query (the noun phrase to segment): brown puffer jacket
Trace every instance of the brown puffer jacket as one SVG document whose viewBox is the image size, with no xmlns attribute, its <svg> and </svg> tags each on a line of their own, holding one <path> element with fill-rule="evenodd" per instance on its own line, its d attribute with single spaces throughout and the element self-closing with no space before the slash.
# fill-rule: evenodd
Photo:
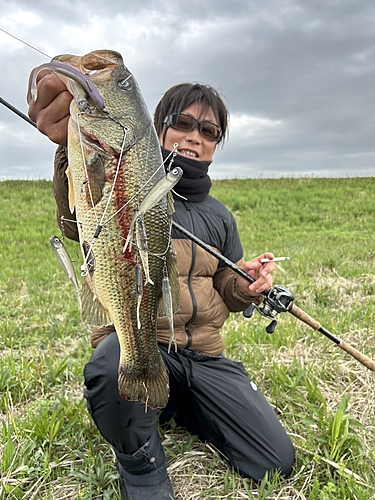
<svg viewBox="0 0 375 500">
<path fill-rule="evenodd" d="M 179 347 L 194 349 L 209 355 L 217 355 L 223 352 L 224 343 L 220 330 L 228 316 L 230 311 L 240 311 L 247 307 L 251 302 L 248 297 L 244 297 L 236 288 L 236 274 L 228 268 L 218 268 L 218 260 L 187 239 L 172 240 L 176 251 L 180 278 L 180 308 L 174 316 L 175 335 Z M 168 343 L 170 336 L 170 331 L 165 318 L 159 318 L 158 323 L 158 340 L 163 343 Z"/>
<path fill-rule="evenodd" d="M 172 234 L 180 276 L 180 308 L 174 316 L 175 333 L 178 347 L 193 349 L 212 356 L 222 353 L 225 345 L 220 331 L 230 312 L 242 311 L 251 303 L 261 303 L 261 298 L 244 296 L 236 287 L 236 273 L 227 267 L 221 267 L 218 260 L 173 228 Z M 240 263 L 242 259 L 242 248 L 234 218 L 224 205 L 209 195 L 204 201 L 191 203 L 176 198 L 173 219 L 233 262 Z M 67 163 L 65 148 L 59 147 L 56 152 L 53 185 L 55 198 L 57 205 L 57 217 L 60 228 L 62 215 L 65 219 L 62 228 L 66 237 L 78 241 L 76 222 L 68 222 L 75 217 L 70 212 L 68 206 L 67 180 L 65 174 Z M 94 348 L 110 333 L 114 331 L 113 325 L 92 328 L 91 343 Z M 166 318 L 158 318 L 158 341 L 167 345 L 171 337 Z"/>
</svg>

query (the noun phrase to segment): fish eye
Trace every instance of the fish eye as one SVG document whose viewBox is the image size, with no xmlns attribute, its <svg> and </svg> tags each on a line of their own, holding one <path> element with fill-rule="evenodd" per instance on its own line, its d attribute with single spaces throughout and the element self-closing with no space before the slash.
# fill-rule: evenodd
<svg viewBox="0 0 375 500">
<path fill-rule="evenodd" d="M 132 87 L 132 85 L 129 80 L 130 76 L 125 79 L 118 81 L 118 85 L 121 90 L 130 90 Z"/>
</svg>

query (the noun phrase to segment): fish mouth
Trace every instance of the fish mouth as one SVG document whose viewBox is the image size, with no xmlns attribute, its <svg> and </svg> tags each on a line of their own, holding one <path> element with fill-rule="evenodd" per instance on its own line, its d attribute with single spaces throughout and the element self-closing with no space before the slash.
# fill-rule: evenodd
<svg viewBox="0 0 375 500">
<path fill-rule="evenodd" d="M 105 143 L 95 136 L 86 132 L 86 131 L 80 128 L 80 133 L 81 139 L 86 145 L 86 147 L 97 150 L 104 154 L 112 156 L 119 159 L 119 151 L 116 150 L 111 146 Z"/>
<path fill-rule="evenodd" d="M 100 141 L 97 137 L 93 135 L 88 133 L 81 129 L 80 131 L 80 135 L 84 141 L 85 142 L 89 145 L 96 148 L 104 149 Z"/>
</svg>

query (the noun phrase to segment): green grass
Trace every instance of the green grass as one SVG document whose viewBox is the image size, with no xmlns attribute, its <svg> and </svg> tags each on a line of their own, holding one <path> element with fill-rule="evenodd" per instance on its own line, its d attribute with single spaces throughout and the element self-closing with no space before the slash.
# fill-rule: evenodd
<svg viewBox="0 0 375 500">
<path fill-rule="evenodd" d="M 50 247 L 49 236 L 58 234 L 51 183 L 47 181 L 7 181 L 0 183 L 0 293 L 0 498 L 5 500 L 34 499 L 120 499 L 118 478 L 111 451 L 90 419 L 82 397 L 82 370 L 91 353 L 88 331 L 81 324 L 72 287 L 56 260 Z M 232 314 L 225 325 L 226 354 L 243 362 L 281 419 L 298 451 L 293 477 L 285 480 L 275 476 L 256 485 L 242 478 L 229 468 L 218 452 L 173 424 L 160 430 L 166 451 L 171 479 L 176 491 L 176 499 L 244 499 L 366 500 L 375 498 L 374 374 L 326 338 L 289 314 L 280 315 L 275 333 L 271 335 L 264 330 L 269 321 L 256 312 L 249 321 L 240 314 Z M 214 181 L 212 192 L 228 206 L 236 216 L 246 256 L 250 258 L 267 250 L 292 259 L 278 265 L 274 273 L 274 283 L 287 286 L 295 296 L 295 304 L 331 331 L 371 358 L 375 359 L 374 326 L 375 304 L 375 200 L 372 178 L 323 179 L 304 178 L 300 179 L 259 179 Z M 78 244 L 65 240 L 66 246 L 79 267 Z"/>
</svg>

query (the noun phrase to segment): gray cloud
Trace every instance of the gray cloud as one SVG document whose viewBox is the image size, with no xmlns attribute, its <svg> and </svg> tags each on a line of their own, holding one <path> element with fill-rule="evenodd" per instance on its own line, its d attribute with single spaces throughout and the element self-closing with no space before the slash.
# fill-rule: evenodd
<svg viewBox="0 0 375 500">
<path fill-rule="evenodd" d="M 213 178 L 300 175 L 331 176 L 373 175 L 375 170 L 374 134 L 375 130 L 375 45 L 374 41 L 375 5 L 371 0 L 310 1 L 282 0 L 247 1 L 243 0 L 215 0 L 204 2 L 197 0 L 144 0 L 140 2 L 119 0 L 105 3 L 96 0 L 71 3 L 51 0 L 7 2 L 0 0 L 1 12 L 0 26 L 52 56 L 64 52 L 80 54 L 99 48 L 110 48 L 121 52 L 126 63 L 135 74 L 151 112 L 166 89 L 181 81 L 199 81 L 211 84 L 222 92 L 231 112 L 231 127 L 229 143 L 217 154 L 211 170 Z M 4 108 L 0 106 L 0 177 L 9 176 L 41 177 L 50 175 L 53 146 L 46 138 Z M 27 111 L 25 96 L 29 71 L 47 60 L 42 55 L 0 32 L 0 51 L 3 76 L 0 95 L 23 111 Z"/>
</svg>

